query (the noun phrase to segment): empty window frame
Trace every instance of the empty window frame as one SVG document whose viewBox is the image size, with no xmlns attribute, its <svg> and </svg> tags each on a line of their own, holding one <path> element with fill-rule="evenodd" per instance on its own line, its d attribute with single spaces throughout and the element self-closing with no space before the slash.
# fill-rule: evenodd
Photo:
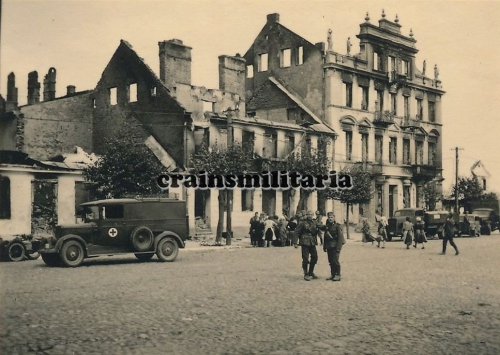
<svg viewBox="0 0 500 355">
<path fill-rule="evenodd" d="M 416 115 L 417 120 L 423 120 L 423 100 L 418 98 L 416 99 L 417 105 L 417 117 Z"/>
<path fill-rule="evenodd" d="M 410 140 L 408 139 L 403 139 L 403 164 L 409 165 L 411 164 L 410 145 Z"/>
<path fill-rule="evenodd" d="M 109 89 L 109 95 L 110 105 L 117 105 L 117 88 L 115 87 L 113 87 Z"/>
<path fill-rule="evenodd" d="M 375 138 L 375 158 L 376 162 L 381 164 L 383 160 L 382 161 L 383 153 L 383 136 L 379 135 L 376 135 Z"/>
<path fill-rule="evenodd" d="M 245 190 L 241 190 L 241 210 L 244 211 L 253 211 L 253 210 L 254 190 L 249 190 L 243 189 Z"/>
<path fill-rule="evenodd" d="M 409 98 L 408 96 L 404 96 L 404 118 L 408 119 L 410 116 L 410 105 Z"/>
<path fill-rule="evenodd" d="M 263 72 L 268 70 L 268 55 L 267 53 L 263 53 L 258 55 L 258 72 Z"/>
<path fill-rule="evenodd" d="M 297 65 L 302 65 L 304 62 L 304 57 L 303 46 L 299 46 L 297 49 Z"/>
<path fill-rule="evenodd" d="M 247 73 L 246 77 L 249 78 L 253 78 L 254 74 L 253 65 L 247 65 L 246 68 L 246 75 Z"/>
<path fill-rule="evenodd" d="M 362 133 L 361 135 L 362 153 L 362 161 L 364 162 L 368 161 L 369 147 L 369 135 L 365 133 Z"/>
<path fill-rule="evenodd" d="M 391 93 L 391 112 L 395 115 L 397 115 L 397 94 L 395 93 Z"/>
<path fill-rule="evenodd" d="M 129 85 L 129 102 L 136 102 L 138 101 L 137 84 L 138 83 L 134 83 Z"/>
<path fill-rule="evenodd" d="M 289 49 L 282 49 L 281 52 L 280 60 L 281 67 L 290 67 L 291 65 L 291 49 L 287 48 Z"/>
</svg>

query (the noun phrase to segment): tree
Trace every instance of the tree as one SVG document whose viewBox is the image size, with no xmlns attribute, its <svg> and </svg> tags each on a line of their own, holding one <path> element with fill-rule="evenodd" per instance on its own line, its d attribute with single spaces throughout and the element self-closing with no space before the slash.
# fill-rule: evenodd
<svg viewBox="0 0 500 355">
<path fill-rule="evenodd" d="M 311 152 L 294 153 L 288 156 L 286 160 L 278 164 L 278 170 L 286 171 L 290 172 L 293 171 L 304 175 L 308 174 L 313 176 L 324 175 L 328 175 L 330 163 L 325 151 L 320 149 L 314 154 L 309 153 Z M 299 189 L 300 195 L 295 211 L 306 210 L 306 203 L 310 195 L 315 189 Z M 271 170 L 277 170 L 275 168 Z M 268 170 L 267 168 L 262 170 Z"/>
<path fill-rule="evenodd" d="M 451 191 L 451 198 L 455 197 L 455 191 L 458 190 L 459 202 L 459 207 L 465 207 L 463 208 L 469 211 L 472 203 L 481 199 L 484 194 L 484 191 L 476 176 L 471 176 L 469 177 L 458 177 L 458 185 L 453 185 Z"/>
<path fill-rule="evenodd" d="M 154 154 L 147 148 L 142 140 L 130 133 L 125 127 L 115 137 L 107 139 L 105 143 L 104 153 L 95 164 L 84 169 L 84 177 L 95 186 L 95 197 L 100 198 L 118 198 L 129 194 L 146 195 L 158 194 L 162 192 L 157 183 L 157 178 L 165 169 Z"/>
<path fill-rule="evenodd" d="M 442 197 L 441 193 L 439 191 L 436 186 L 436 184 L 434 181 L 430 181 L 423 185 L 422 193 L 425 204 L 427 210 L 431 211 L 435 210 L 436 206 L 436 204 Z"/>
<path fill-rule="evenodd" d="M 221 149 L 216 145 L 210 148 L 206 146 L 202 146 L 197 154 L 193 155 L 191 159 L 191 164 L 193 168 L 193 173 L 197 173 L 203 171 L 210 175 L 235 175 L 243 173 L 250 169 L 253 161 L 250 155 L 238 143 L 225 149 Z M 224 212 L 226 209 L 227 215 L 227 234 L 232 237 L 232 190 L 228 189 L 220 189 L 218 199 L 218 219 L 216 235 L 216 244 L 220 244 L 222 239 L 222 232 L 224 228 Z"/>
<path fill-rule="evenodd" d="M 330 189 L 324 190 L 325 197 L 329 199 L 334 199 L 346 204 L 347 211 L 346 215 L 347 233 L 347 239 L 349 239 L 349 213 L 351 205 L 370 202 L 373 194 L 371 174 L 363 169 L 362 167 L 353 165 L 354 166 L 346 167 L 338 174 L 345 174 L 351 176 L 353 186 L 350 190 Z"/>
</svg>

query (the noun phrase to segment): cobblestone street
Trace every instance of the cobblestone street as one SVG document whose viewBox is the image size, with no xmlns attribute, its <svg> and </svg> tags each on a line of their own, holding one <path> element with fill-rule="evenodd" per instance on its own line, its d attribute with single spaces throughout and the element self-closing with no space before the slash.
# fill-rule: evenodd
<svg viewBox="0 0 500 355">
<path fill-rule="evenodd" d="M 455 256 L 451 247 L 446 256 L 440 256 L 441 241 L 428 241 L 425 250 L 417 249 L 406 250 L 400 241 L 390 242 L 384 250 L 351 239 L 341 254 L 343 277 L 341 282 L 324 281 L 329 275 L 326 253 L 319 251 L 318 280 L 307 282 L 301 276 L 300 248 L 253 248 L 182 250 L 175 263 L 137 262 L 133 256 L 89 259 L 78 269 L 47 268 L 41 260 L 0 264 L 1 291 L 0 354 L 46 353 L 51 354 L 170 354 L 302 354 L 306 353 L 363 354 L 500 354 L 500 274 L 498 270 L 500 236 L 497 231 L 491 236 L 455 239 L 462 254 Z"/>
</svg>

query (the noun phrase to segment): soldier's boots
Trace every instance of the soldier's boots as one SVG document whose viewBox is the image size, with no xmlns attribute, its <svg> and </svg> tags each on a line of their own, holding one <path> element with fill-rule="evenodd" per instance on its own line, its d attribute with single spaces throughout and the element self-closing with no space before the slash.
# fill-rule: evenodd
<svg viewBox="0 0 500 355">
<path fill-rule="evenodd" d="M 308 271 L 307 273 L 307 265 L 305 266 L 303 266 L 304 276 L 304 280 L 309 281 L 311 280 L 311 276 L 310 278 Z"/>
<path fill-rule="evenodd" d="M 335 275 L 332 280 L 333 281 L 340 281 L 341 279 L 340 275 Z"/>
<path fill-rule="evenodd" d="M 308 275 L 309 275 L 311 279 L 318 279 L 318 277 L 314 274 L 313 270 L 314 272 L 315 265 L 313 264 L 309 266 L 309 271 Z"/>
</svg>

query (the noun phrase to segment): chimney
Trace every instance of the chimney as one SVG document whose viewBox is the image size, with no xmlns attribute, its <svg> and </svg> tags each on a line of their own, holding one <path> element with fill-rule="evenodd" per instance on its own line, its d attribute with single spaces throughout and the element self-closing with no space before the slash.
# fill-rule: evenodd
<svg viewBox="0 0 500 355">
<path fill-rule="evenodd" d="M 18 90 L 16 86 L 15 85 L 15 75 L 12 71 L 8 76 L 7 85 L 7 90 L 6 107 L 6 111 L 11 111 L 17 108 L 18 102 Z"/>
<path fill-rule="evenodd" d="M 245 81 L 246 63 L 245 59 L 240 56 L 232 56 L 222 55 L 218 57 L 219 59 L 219 89 L 225 92 L 233 93 L 238 94 L 243 102 L 245 99 Z"/>
<path fill-rule="evenodd" d="M 33 71 L 28 74 L 28 93 L 27 100 L 28 105 L 34 104 L 40 102 L 40 84 L 38 81 L 38 75 L 37 71 Z"/>
<path fill-rule="evenodd" d="M 267 23 L 279 23 L 280 16 L 279 13 L 272 13 L 267 15 Z"/>
<path fill-rule="evenodd" d="M 179 83 L 191 85 L 191 47 L 184 45 L 182 41 L 177 39 L 172 39 L 167 41 L 159 42 L 160 76 L 160 80 L 170 89 L 175 87 L 176 83 Z"/>
<path fill-rule="evenodd" d="M 50 101 L 55 99 L 56 95 L 56 69 L 52 67 L 51 67 L 46 75 L 45 74 L 44 81 L 44 85 L 43 100 L 46 101 Z"/>
<path fill-rule="evenodd" d="M 68 85 L 67 88 L 67 94 L 65 95 L 70 96 L 71 96 L 75 94 L 76 92 L 76 87 L 73 85 Z"/>
</svg>

